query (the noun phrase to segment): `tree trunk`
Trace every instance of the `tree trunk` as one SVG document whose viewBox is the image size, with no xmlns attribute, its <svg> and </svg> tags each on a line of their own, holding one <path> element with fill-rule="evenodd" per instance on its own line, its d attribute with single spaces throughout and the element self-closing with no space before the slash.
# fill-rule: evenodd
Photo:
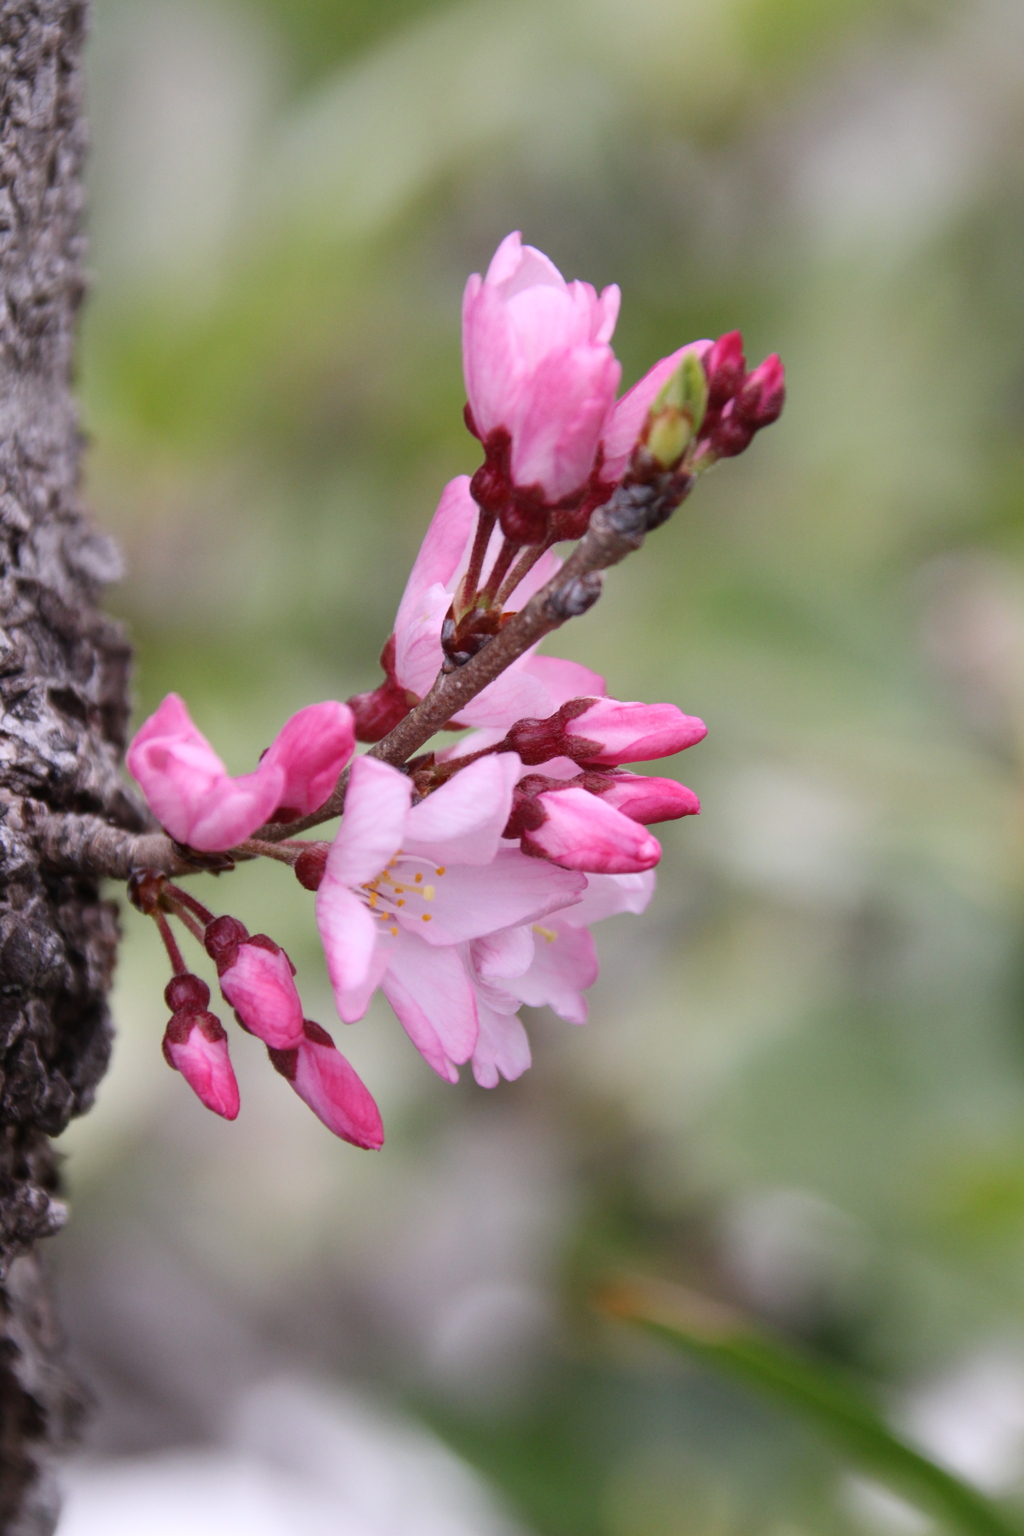
<svg viewBox="0 0 1024 1536">
<path fill-rule="evenodd" d="M 78 503 L 82 441 L 70 392 L 75 314 L 83 293 L 82 166 L 85 147 L 81 65 L 87 7 L 79 0 L 0 0 L 0 736 L 0 1531 L 36 1536 L 57 1523 L 52 1461 L 73 1433 L 81 1398 L 62 1361 L 60 1339 L 36 1243 L 62 1225 L 54 1155 L 48 1140 L 89 1107 L 108 1060 L 111 1033 L 106 1003 L 118 936 L 116 912 L 92 879 L 42 867 L 33 830 L 51 811 L 86 811 L 132 829 L 144 823 L 120 786 L 118 770 L 128 712 L 129 649 L 119 628 L 97 610 L 100 585 L 117 575 L 117 548 L 91 529 Z"/>
</svg>

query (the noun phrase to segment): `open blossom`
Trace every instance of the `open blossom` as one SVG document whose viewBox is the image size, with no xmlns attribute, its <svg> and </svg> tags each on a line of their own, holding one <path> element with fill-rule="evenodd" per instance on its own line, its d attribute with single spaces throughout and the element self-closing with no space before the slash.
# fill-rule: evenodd
<svg viewBox="0 0 1024 1536">
<path fill-rule="evenodd" d="M 352 713 L 346 705 L 331 701 L 305 707 L 287 721 L 253 773 L 232 778 L 219 757 L 192 721 L 180 696 L 170 693 L 137 732 L 126 754 L 127 766 L 140 785 L 150 808 L 173 839 L 204 852 L 219 851 L 233 847 L 270 819 L 290 820 L 314 811 L 328 799 L 355 746 Z"/>
<path fill-rule="evenodd" d="M 434 683 L 444 659 L 441 643 L 442 626 L 458 584 L 467 568 L 477 520 L 477 506 L 472 497 L 468 476 L 459 476 L 446 487 L 415 562 L 398 609 L 394 634 L 393 679 L 416 700 L 426 694 Z M 513 663 L 460 712 L 460 721 L 479 727 L 501 727 L 523 716 L 548 715 L 573 697 L 604 694 L 604 679 L 579 663 L 537 655 L 533 649 Z M 550 550 L 539 559 L 508 600 L 509 610 L 520 608 L 557 571 L 560 561 Z M 492 558 L 502 536 L 496 531 L 493 536 Z"/>
<path fill-rule="evenodd" d="M 650 901 L 655 886 L 654 872 L 620 875 L 588 875 L 586 891 L 570 908 L 547 915 L 541 922 L 484 937 L 470 945 L 467 960 L 476 998 L 480 1032 L 471 1062 L 479 1086 L 494 1087 L 501 1077 L 514 1081 L 531 1065 L 529 1039 L 517 1012 L 524 1004 L 533 1007 L 547 1006 L 569 1023 L 582 1026 L 588 1017 L 584 993 L 596 979 L 599 967 L 589 925 L 612 915 L 643 912 Z"/>
<path fill-rule="evenodd" d="M 495 432 L 508 435 L 508 471 L 513 487 L 538 490 L 552 504 L 581 488 L 587 482 L 622 373 L 609 343 L 618 314 L 620 293 L 614 284 L 599 295 L 587 282 L 566 282 L 550 260 L 534 247 L 523 246 L 518 231 L 501 242 L 483 279 L 476 273 L 468 279 L 463 302 L 463 353 L 466 390 L 474 428 L 485 445 Z"/>
<path fill-rule="evenodd" d="M 362 756 L 353 763 L 342 824 L 330 850 L 317 894 L 316 914 L 339 1015 L 349 1023 L 361 1017 L 379 985 L 416 1046 L 436 1071 L 454 1081 L 458 1065 L 472 1056 L 480 1029 L 475 998 L 462 947 L 489 933 L 535 921 L 579 898 L 587 885 L 584 877 L 500 845 L 521 764 L 513 753 L 480 759 L 412 808 L 410 779 L 390 766 Z"/>
</svg>

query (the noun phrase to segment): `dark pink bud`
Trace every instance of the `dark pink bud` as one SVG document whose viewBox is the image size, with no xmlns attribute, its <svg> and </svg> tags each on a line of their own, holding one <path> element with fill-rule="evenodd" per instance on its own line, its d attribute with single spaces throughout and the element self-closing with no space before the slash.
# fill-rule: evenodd
<svg viewBox="0 0 1024 1536">
<path fill-rule="evenodd" d="M 174 1014 L 168 1024 L 163 1041 L 163 1052 L 169 1065 L 181 1073 L 204 1105 L 226 1119 L 233 1120 L 238 1114 L 240 1101 L 237 1083 L 229 1058 L 227 1038 L 219 1020 L 210 1012 L 191 1013 L 179 1011 Z"/>
<path fill-rule="evenodd" d="M 173 1013 L 183 1011 L 198 1013 L 205 1011 L 210 1001 L 210 989 L 202 979 L 192 973 L 172 977 L 164 992 L 164 1000 Z"/>
<path fill-rule="evenodd" d="M 299 854 L 293 867 L 296 877 L 304 888 L 311 891 L 318 890 L 323 878 L 330 846 L 327 842 L 312 843 Z"/>
<path fill-rule="evenodd" d="M 707 353 L 703 361 L 708 384 L 708 412 L 718 412 L 736 394 L 744 381 L 746 366 L 741 332 L 737 330 L 725 334 L 717 339 Z"/>
<path fill-rule="evenodd" d="M 380 658 L 380 664 L 385 673 L 385 681 L 375 689 L 352 697 L 346 702 L 353 715 L 356 740 L 373 743 L 383 738 L 405 717 L 415 699 L 399 686 L 395 678 L 396 636 L 392 634 L 385 643 Z"/>
<path fill-rule="evenodd" d="M 481 510 L 493 514 L 499 513 L 511 495 L 511 478 L 510 461 L 511 437 L 504 427 L 495 427 L 484 440 L 485 462 L 474 474 L 470 483 L 470 493 Z"/>
<path fill-rule="evenodd" d="M 656 839 L 634 820 L 618 811 L 601 797 L 591 795 L 584 788 L 570 787 L 541 793 L 534 804 L 545 813 L 541 826 L 522 834 L 521 847 L 523 852 L 543 857 L 564 868 L 599 873 L 634 873 L 652 868 L 660 860 L 661 849 Z"/>
<path fill-rule="evenodd" d="M 234 963 L 239 945 L 249 939 L 248 931 L 242 923 L 234 918 L 226 915 L 214 919 L 207 925 L 204 934 L 204 944 L 209 955 L 215 961 L 219 974 Z"/>
<path fill-rule="evenodd" d="M 778 354 L 772 354 L 747 377 L 735 400 L 735 412 L 737 417 L 756 431 L 771 424 L 780 416 L 785 400 L 785 372 Z"/>
<path fill-rule="evenodd" d="M 289 1049 L 302 1038 L 302 1008 L 293 978 L 293 969 L 285 952 L 265 935 L 257 935 L 253 939 L 236 945 L 234 961 L 224 967 L 218 966 L 222 993 L 248 1031 L 276 1049 Z"/>
<path fill-rule="evenodd" d="M 731 401 L 726 407 L 710 436 L 710 450 L 713 458 L 726 458 L 738 455 L 746 450 L 753 438 L 756 429 L 740 417 L 736 411 L 736 401 Z"/>
<path fill-rule="evenodd" d="M 551 514 L 540 486 L 535 486 L 525 489 L 516 489 L 513 499 L 505 501 L 500 512 L 500 523 L 502 531 L 509 540 L 518 544 L 535 544 L 543 542 L 549 531 Z"/>
<path fill-rule="evenodd" d="M 529 718 L 517 721 L 508 732 L 505 741 L 508 749 L 517 753 L 525 765 L 534 765 L 542 763 L 562 754 L 562 743 L 565 731 L 559 713 L 542 720 Z"/>
<path fill-rule="evenodd" d="M 634 821 L 647 825 L 700 813 L 700 801 L 693 791 L 671 779 L 620 772 L 606 775 L 588 774 L 583 775 L 585 789 L 601 796 L 603 801 Z"/>
<path fill-rule="evenodd" d="M 383 1144 L 384 1133 L 379 1111 L 374 1100 L 352 1067 L 337 1049 L 328 1033 L 313 1021 L 304 1021 L 302 1038 L 298 1045 L 286 1050 L 269 1049 L 270 1061 L 317 1116 L 334 1134 L 356 1146 L 376 1150 Z"/>
</svg>

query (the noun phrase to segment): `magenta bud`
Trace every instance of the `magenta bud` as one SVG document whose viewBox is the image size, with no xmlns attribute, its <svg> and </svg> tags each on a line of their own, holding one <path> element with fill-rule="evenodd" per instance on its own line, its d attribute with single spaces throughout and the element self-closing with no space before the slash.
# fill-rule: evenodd
<svg viewBox="0 0 1024 1536">
<path fill-rule="evenodd" d="M 168 1024 L 163 1041 L 163 1053 L 169 1065 L 183 1074 L 189 1085 L 207 1108 L 229 1120 L 236 1118 L 240 1104 L 237 1082 L 230 1063 L 227 1038 L 219 1019 L 210 1012 L 190 1013 L 179 1011 L 174 1014 Z"/>
<path fill-rule="evenodd" d="M 756 429 L 741 418 L 735 408 L 737 402 L 733 401 L 727 405 L 710 437 L 710 447 L 712 455 L 717 458 L 726 458 L 736 456 L 745 451 L 752 441 Z"/>
<path fill-rule="evenodd" d="M 699 742 L 706 734 L 706 727 L 700 719 L 686 715 L 674 705 L 667 703 L 624 702 L 606 698 L 572 701 L 558 712 L 565 721 L 565 731 L 559 750 L 577 762 L 605 766 L 648 760 L 675 754 Z"/>
<path fill-rule="evenodd" d="M 778 354 L 772 354 L 747 377 L 735 400 L 735 412 L 737 417 L 756 431 L 771 424 L 780 416 L 785 400 L 785 371 Z"/>
<path fill-rule="evenodd" d="M 375 743 L 383 739 L 408 714 L 411 707 L 407 692 L 396 683 L 386 680 L 375 689 L 349 698 L 347 703 L 353 714 L 356 740 L 366 743 Z"/>
<path fill-rule="evenodd" d="M 182 1011 L 197 1013 L 206 1010 L 210 1000 L 210 989 L 200 977 L 190 973 L 172 977 L 164 991 L 164 999 L 173 1014 Z"/>
<path fill-rule="evenodd" d="M 217 965 L 218 973 L 234 963 L 238 947 L 249 938 L 248 931 L 242 923 L 234 918 L 226 915 L 213 919 L 206 927 L 204 933 L 204 942 L 207 952 Z"/>
<path fill-rule="evenodd" d="M 706 355 L 703 361 L 708 384 L 708 412 L 718 412 L 737 393 L 744 381 L 746 366 L 741 332 L 737 330 L 723 335 L 716 340 Z"/>
<path fill-rule="evenodd" d="M 273 1065 L 317 1116 L 334 1134 L 354 1145 L 367 1149 L 377 1149 L 383 1144 L 384 1131 L 377 1105 L 357 1074 L 335 1045 L 327 1031 L 311 1021 L 304 1021 L 302 1038 L 297 1046 L 286 1050 L 271 1049 L 268 1053 Z"/>
<path fill-rule="evenodd" d="M 293 867 L 296 878 L 305 889 L 312 891 L 318 890 L 324 875 L 330 845 L 325 842 L 311 844 L 299 854 Z"/>
<path fill-rule="evenodd" d="M 264 934 L 236 945 L 233 960 L 225 966 L 218 965 L 221 990 L 247 1030 L 275 1049 L 289 1049 L 303 1038 L 302 1008 L 293 978 L 293 969 L 286 953 Z"/>
</svg>

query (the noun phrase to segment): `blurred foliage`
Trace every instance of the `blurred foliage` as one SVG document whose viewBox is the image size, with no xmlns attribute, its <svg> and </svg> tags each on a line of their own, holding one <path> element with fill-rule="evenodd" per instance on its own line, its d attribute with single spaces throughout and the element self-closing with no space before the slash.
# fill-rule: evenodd
<svg viewBox="0 0 1024 1536">
<path fill-rule="evenodd" d="M 709 720 L 710 737 L 679 766 L 705 806 L 698 822 L 666 828 L 659 893 L 646 919 L 609 924 L 588 1030 L 533 1020 L 537 1062 L 529 1078 L 489 1096 L 433 1081 L 382 1006 L 345 1038 L 386 1113 L 388 1149 L 366 1160 L 306 1127 L 254 1063 L 238 1127 L 209 1126 L 159 1058 L 162 974 L 151 936 L 130 914 L 117 1006 L 122 1040 L 96 1112 L 68 1135 L 76 1218 L 61 1260 L 79 1297 L 120 1294 L 102 1249 L 167 1252 L 302 1360 L 383 1383 L 410 1399 L 495 1481 L 542 1536 L 725 1536 L 894 1530 L 804 1430 L 734 1388 L 597 1329 L 573 1299 L 580 1281 L 611 1263 L 661 1272 L 733 1301 L 888 1388 L 897 1416 L 927 1399 L 931 1381 L 998 1346 L 1024 1383 L 1024 972 L 1021 781 L 1024 764 L 1024 112 L 1021 11 L 997 0 L 512 0 L 450 5 L 428 0 L 96 0 L 92 62 L 94 287 L 80 350 L 91 503 L 125 543 L 130 575 L 112 599 L 137 639 L 139 716 L 175 687 L 237 772 L 249 766 L 289 709 L 375 684 L 377 655 L 424 527 L 447 477 L 476 467 L 463 426 L 458 323 L 461 285 L 514 227 L 570 274 L 624 290 L 617 344 L 628 382 L 681 341 L 742 326 L 752 359 L 780 350 L 791 382 L 786 415 L 741 461 L 724 465 L 638 557 L 615 572 L 597 609 L 558 637 L 558 648 L 603 670 L 617 697 L 669 698 Z M 334 1026 L 307 900 L 272 869 L 210 885 L 211 898 L 290 946 L 315 1015 Z M 199 1430 L 156 1411 L 110 1441 L 121 1449 Z M 157 1393 L 141 1327 L 132 1371 L 108 1369 L 108 1392 Z M 116 1349 L 96 1322 L 96 1358 Z"/>
</svg>

